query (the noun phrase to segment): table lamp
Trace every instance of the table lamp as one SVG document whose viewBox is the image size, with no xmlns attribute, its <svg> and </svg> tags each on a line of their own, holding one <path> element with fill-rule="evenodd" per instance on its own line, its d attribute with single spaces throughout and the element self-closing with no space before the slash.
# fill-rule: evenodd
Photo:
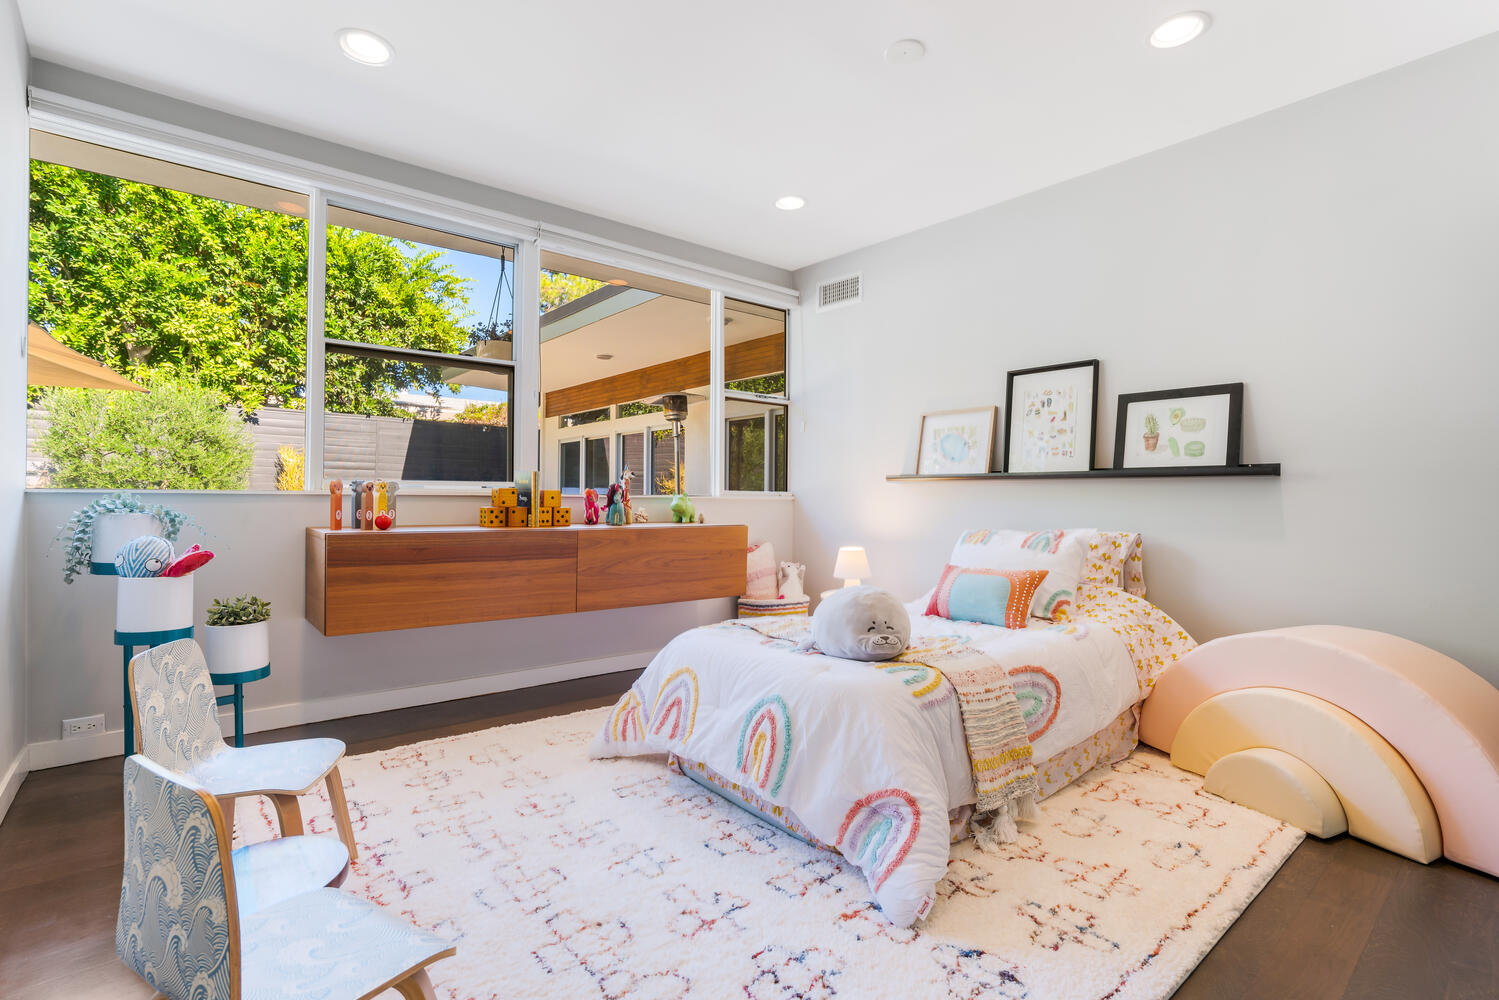
<svg viewBox="0 0 1499 1000">
<path fill-rule="evenodd" d="M 860 586 L 862 579 L 871 576 L 870 568 L 864 548 L 860 546 L 843 546 L 839 548 L 833 573 L 835 577 L 842 579 L 844 587 Z"/>
</svg>

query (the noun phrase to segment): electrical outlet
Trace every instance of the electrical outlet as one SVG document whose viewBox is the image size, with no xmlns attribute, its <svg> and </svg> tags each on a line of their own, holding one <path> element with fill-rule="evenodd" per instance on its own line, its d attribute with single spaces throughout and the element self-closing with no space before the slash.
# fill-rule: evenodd
<svg viewBox="0 0 1499 1000">
<path fill-rule="evenodd" d="M 97 714 L 92 716 L 63 720 L 63 738 L 68 739 L 97 734 L 104 732 L 105 727 L 104 714 Z"/>
</svg>

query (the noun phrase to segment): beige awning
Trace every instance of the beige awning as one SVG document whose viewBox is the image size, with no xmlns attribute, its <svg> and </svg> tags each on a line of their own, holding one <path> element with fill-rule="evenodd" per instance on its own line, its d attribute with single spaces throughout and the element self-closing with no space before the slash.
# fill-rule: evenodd
<svg viewBox="0 0 1499 1000">
<path fill-rule="evenodd" d="M 64 386 L 115 390 L 148 391 L 144 387 L 126 379 L 101 362 L 88 357 L 65 346 L 36 324 L 30 323 L 27 334 L 27 366 L 28 386 Z"/>
</svg>

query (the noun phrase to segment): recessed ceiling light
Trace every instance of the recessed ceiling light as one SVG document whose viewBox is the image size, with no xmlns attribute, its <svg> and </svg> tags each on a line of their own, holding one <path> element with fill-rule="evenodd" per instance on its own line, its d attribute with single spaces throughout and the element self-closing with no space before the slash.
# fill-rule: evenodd
<svg viewBox="0 0 1499 1000">
<path fill-rule="evenodd" d="M 1189 11 L 1172 16 L 1158 26 L 1152 33 L 1149 40 L 1151 45 L 1157 48 L 1174 48 L 1191 42 L 1205 32 L 1211 25 L 1211 16 L 1203 11 Z"/>
<path fill-rule="evenodd" d="M 613 360 L 614 354 L 605 353 L 601 353 L 596 355 L 596 359 L 603 361 Z"/>
<path fill-rule="evenodd" d="M 924 43 L 916 39 L 900 39 L 892 43 L 887 47 L 884 53 L 885 60 L 892 65 L 905 65 L 917 62 L 924 57 L 926 50 Z"/>
<path fill-rule="evenodd" d="M 805 204 L 805 200 L 801 197 L 793 195 L 787 195 L 777 199 L 775 203 L 775 207 L 784 211 L 793 211 L 801 209 Z"/>
<path fill-rule="evenodd" d="M 353 61 L 370 66 L 382 66 L 390 62 L 393 55 L 393 47 L 383 38 L 367 30 L 354 28 L 344 28 L 337 33 L 339 44 L 344 54 Z"/>
</svg>

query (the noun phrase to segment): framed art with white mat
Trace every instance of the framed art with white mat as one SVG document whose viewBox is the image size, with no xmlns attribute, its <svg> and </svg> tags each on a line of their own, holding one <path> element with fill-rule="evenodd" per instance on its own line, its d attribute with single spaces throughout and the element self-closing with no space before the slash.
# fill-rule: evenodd
<svg viewBox="0 0 1499 1000">
<path fill-rule="evenodd" d="M 1188 467 L 1235 467 L 1241 464 L 1241 440 L 1243 383 L 1227 384 L 1119 395 L 1114 460 L 1115 468 Z"/>
<path fill-rule="evenodd" d="M 994 405 L 923 414 L 917 457 L 917 475 L 949 475 L 980 474 L 990 472 L 994 436 L 997 419 Z"/>
<path fill-rule="evenodd" d="M 1092 468 L 1096 425 L 1099 360 L 1094 360 L 1011 371 L 1007 374 L 1004 472 L 1015 473 L 1086 471 Z"/>
</svg>

